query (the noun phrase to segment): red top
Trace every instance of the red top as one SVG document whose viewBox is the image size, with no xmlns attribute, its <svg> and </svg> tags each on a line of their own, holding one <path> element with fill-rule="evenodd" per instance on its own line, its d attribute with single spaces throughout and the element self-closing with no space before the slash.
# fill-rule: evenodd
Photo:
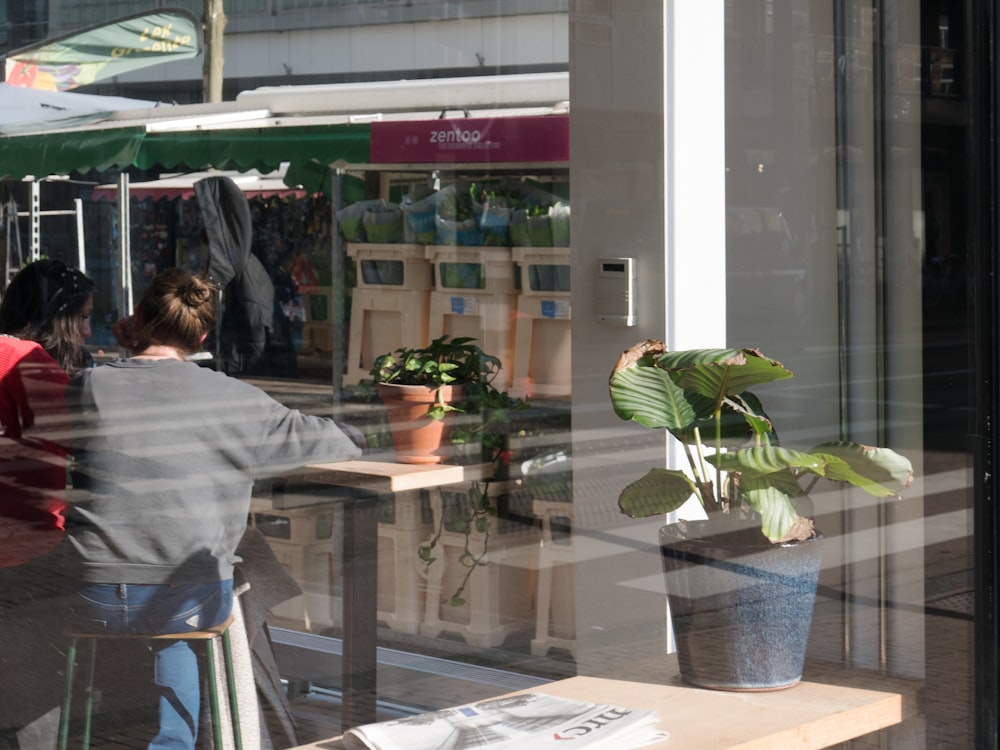
<svg viewBox="0 0 1000 750">
<path fill-rule="evenodd" d="M 38 343 L 0 335 L 0 568 L 20 564 L 48 552 L 60 542 L 64 525 L 66 474 L 65 450 L 46 437 L 46 431 L 57 425 L 65 411 L 63 393 L 69 377 Z"/>
</svg>

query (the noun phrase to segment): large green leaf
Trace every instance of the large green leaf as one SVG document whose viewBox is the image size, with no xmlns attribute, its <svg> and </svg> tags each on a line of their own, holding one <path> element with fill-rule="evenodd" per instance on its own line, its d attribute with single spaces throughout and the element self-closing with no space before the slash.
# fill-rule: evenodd
<svg viewBox="0 0 1000 750">
<path fill-rule="evenodd" d="M 683 432 L 712 414 L 712 404 L 708 400 L 693 394 L 689 394 L 674 384 L 667 372 L 645 361 L 641 360 L 623 369 L 617 370 L 611 375 L 610 388 L 612 404 L 617 415 L 624 420 L 633 420 L 647 427 L 668 429 L 672 432 Z"/>
<path fill-rule="evenodd" d="M 869 446 L 850 441 L 834 441 L 821 444 L 812 449 L 809 453 L 826 461 L 827 465 L 824 476 L 830 480 L 847 482 L 876 497 L 885 497 L 896 495 L 912 483 L 913 473 L 911 461 L 891 449 Z"/>
<path fill-rule="evenodd" d="M 714 466 L 728 472 L 733 471 L 748 475 L 758 476 L 795 468 L 805 469 L 821 475 L 826 465 L 823 457 L 777 446 L 762 446 L 741 449 L 724 453 L 707 456 L 706 460 Z"/>
<path fill-rule="evenodd" d="M 672 512 L 680 507 L 695 493 L 695 485 L 687 475 L 680 471 L 658 468 L 654 468 L 643 477 L 629 485 L 621 493 L 619 499 L 619 507 L 622 513 L 634 518 L 647 517 Z"/>
<path fill-rule="evenodd" d="M 799 518 L 791 501 L 801 495 L 802 491 L 794 475 L 788 471 L 780 471 L 774 473 L 756 476 L 744 476 L 740 483 L 741 495 L 746 503 L 761 516 L 761 528 L 764 535 L 773 542 L 783 541 Z"/>
<path fill-rule="evenodd" d="M 748 390 L 738 395 L 725 399 L 723 409 L 729 408 L 741 415 L 754 434 L 761 438 L 776 439 L 772 422 L 764 410 L 762 405 L 757 397 Z"/>
<path fill-rule="evenodd" d="M 657 357 L 657 365 L 671 372 L 675 381 L 681 388 L 698 393 L 720 405 L 725 397 L 737 395 L 755 386 L 792 377 L 792 373 L 775 360 L 769 359 L 756 349 L 704 349 L 665 352 Z"/>
</svg>

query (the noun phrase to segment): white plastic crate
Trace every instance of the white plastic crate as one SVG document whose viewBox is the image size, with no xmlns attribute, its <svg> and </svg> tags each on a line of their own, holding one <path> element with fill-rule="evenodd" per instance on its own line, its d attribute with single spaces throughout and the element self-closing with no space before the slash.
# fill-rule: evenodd
<svg viewBox="0 0 1000 750">
<path fill-rule="evenodd" d="M 347 243 L 347 254 L 357 263 L 357 287 L 390 290 L 429 290 L 432 286 L 432 277 L 431 266 L 425 255 L 424 245 L 406 244 L 373 244 Z"/>
<path fill-rule="evenodd" d="M 435 289 L 439 291 L 452 291 L 467 294 L 512 294 L 516 292 L 515 277 L 511 248 L 502 247 L 427 246 L 425 250 L 427 259 L 433 264 Z"/>
<path fill-rule="evenodd" d="M 566 398 L 571 395 L 571 310 L 569 294 L 558 296 L 522 295 L 518 298 L 514 356 L 512 393 L 519 396 Z"/>
<path fill-rule="evenodd" d="M 517 306 L 517 296 L 510 294 L 461 294 L 457 292 L 432 291 L 430 295 L 430 306 L 428 336 L 432 340 L 443 335 L 473 338 L 483 351 L 500 359 L 503 366 L 494 383 L 501 391 L 510 388 L 513 382 L 514 337 L 515 323 L 514 317 Z"/>
<path fill-rule="evenodd" d="M 425 603 L 425 589 L 420 575 L 423 565 L 418 556 L 418 547 L 433 534 L 431 518 L 425 518 L 422 509 L 422 493 L 418 491 L 396 492 L 393 498 L 393 516 L 391 521 L 380 520 L 378 524 L 378 618 L 395 631 L 413 634 L 418 633 L 422 620 Z"/>
<path fill-rule="evenodd" d="M 289 509 L 276 509 L 268 500 L 254 499 L 251 504 L 250 523 L 264 536 L 276 558 L 303 589 L 303 594 L 274 607 L 270 614 L 283 624 L 295 626 L 307 631 L 317 631 L 340 624 L 340 602 L 334 591 L 339 562 L 338 553 L 342 543 L 342 520 L 338 507 L 318 506 Z"/>
<path fill-rule="evenodd" d="M 520 280 L 519 290 L 522 295 L 536 295 L 550 298 L 569 297 L 571 291 L 570 268 L 570 247 L 514 247 L 512 251 L 512 258 L 517 267 Z"/>
<path fill-rule="evenodd" d="M 391 352 L 403 346 L 414 347 L 429 344 L 428 327 L 431 291 L 427 290 L 393 290 L 366 288 L 355 288 L 353 292 L 348 343 L 348 359 L 343 381 L 345 385 L 355 385 L 367 377 L 375 358 L 382 354 Z"/>
</svg>

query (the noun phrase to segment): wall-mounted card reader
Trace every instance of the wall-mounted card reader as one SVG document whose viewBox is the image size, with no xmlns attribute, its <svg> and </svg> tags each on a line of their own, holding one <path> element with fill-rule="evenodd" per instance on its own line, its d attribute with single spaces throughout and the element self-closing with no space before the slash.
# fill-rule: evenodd
<svg viewBox="0 0 1000 750">
<path fill-rule="evenodd" d="M 606 324 L 620 326 L 636 326 L 635 301 L 635 258 L 598 258 L 598 270 L 595 287 L 595 302 L 598 321 Z"/>
</svg>

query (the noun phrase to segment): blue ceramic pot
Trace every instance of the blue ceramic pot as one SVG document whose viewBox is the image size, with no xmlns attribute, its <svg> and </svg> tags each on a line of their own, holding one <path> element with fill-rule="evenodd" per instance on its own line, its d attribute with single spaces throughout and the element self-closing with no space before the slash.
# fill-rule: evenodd
<svg viewBox="0 0 1000 750">
<path fill-rule="evenodd" d="M 822 537 L 790 545 L 771 545 L 755 526 L 715 533 L 719 526 L 714 521 L 683 521 L 660 528 L 660 546 L 681 674 L 684 681 L 703 688 L 743 691 L 777 690 L 792 686 L 801 680 L 821 560 Z"/>
</svg>

